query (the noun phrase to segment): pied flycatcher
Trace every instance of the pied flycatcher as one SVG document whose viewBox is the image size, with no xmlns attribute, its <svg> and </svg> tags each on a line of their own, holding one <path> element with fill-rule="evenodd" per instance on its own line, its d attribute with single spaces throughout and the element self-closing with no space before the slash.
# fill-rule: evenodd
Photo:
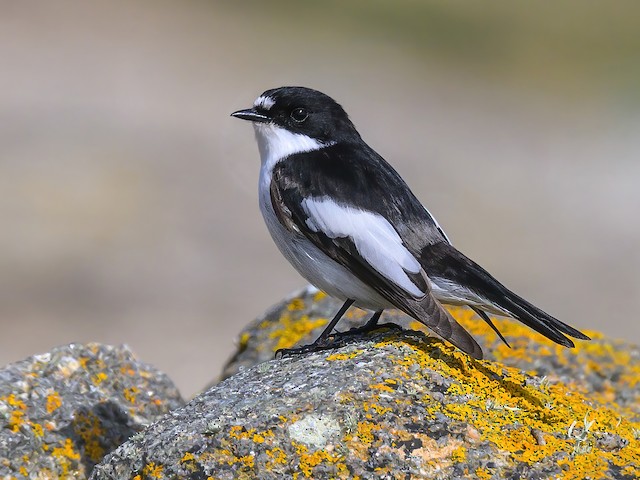
<svg viewBox="0 0 640 480">
<path fill-rule="evenodd" d="M 256 99 L 252 108 L 233 112 L 232 116 L 253 122 L 261 159 L 259 183 L 259 205 L 270 234 L 281 252 L 300 274 L 315 286 L 346 302 L 315 342 L 309 346 L 287 351 L 293 353 L 328 347 L 331 332 L 351 304 L 375 312 L 364 328 L 374 328 L 384 308 L 398 308 L 474 358 L 482 359 L 482 349 L 470 334 L 442 307 L 441 303 L 470 306 L 506 342 L 485 312 L 513 317 L 557 343 L 569 347 L 575 346 L 567 336 L 588 340 L 586 335 L 546 313 L 506 288 L 485 270 L 453 247 L 443 230 L 394 169 L 362 139 L 343 108 L 330 97 L 318 91 L 302 87 L 282 87 L 266 91 Z"/>
</svg>

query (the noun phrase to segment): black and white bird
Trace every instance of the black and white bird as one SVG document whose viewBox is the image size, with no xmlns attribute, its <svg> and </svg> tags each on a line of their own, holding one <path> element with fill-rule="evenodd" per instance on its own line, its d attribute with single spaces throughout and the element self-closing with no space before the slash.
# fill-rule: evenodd
<svg viewBox="0 0 640 480">
<path fill-rule="evenodd" d="M 384 308 L 397 308 L 425 325 L 472 357 L 482 359 L 482 349 L 470 334 L 442 307 L 442 303 L 469 306 L 504 339 L 485 312 L 512 317 L 559 344 L 570 347 L 575 345 L 567 336 L 588 340 L 586 335 L 546 313 L 506 288 L 485 270 L 453 247 L 443 230 L 394 169 L 363 140 L 341 106 L 326 94 L 305 87 L 282 87 L 266 91 L 256 99 L 252 108 L 233 112 L 232 116 L 253 122 L 261 159 L 259 183 L 259 205 L 270 234 L 281 252 L 300 274 L 315 286 L 345 303 L 317 340 L 303 351 L 327 345 L 333 329 L 351 304 L 375 312 L 365 327 L 374 328 Z"/>
</svg>

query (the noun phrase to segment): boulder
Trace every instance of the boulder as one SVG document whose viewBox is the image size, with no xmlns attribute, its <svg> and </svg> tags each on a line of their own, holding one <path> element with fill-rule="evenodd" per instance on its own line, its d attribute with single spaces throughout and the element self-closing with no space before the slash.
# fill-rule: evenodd
<svg viewBox="0 0 640 480">
<path fill-rule="evenodd" d="M 192 479 L 369 478 L 493 478 L 640 478 L 640 413 L 638 409 L 640 358 L 638 348 L 598 336 L 572 350 L 558 347 L 508 320 L 498 322 L 512 348 L 508 348 L 478 319 L 458 308 L 451 311 L 480 339 L 489 359 L 478 362 L 442 341 L 417 330 L 384 329 L 368 334 L 343 337 L 340 348 L 273 360 L 274 350 L 310 342 L 339 305 L 310 288 L 291 298 L 251 325 L 240 338 L 239 350 L 225 370 L 226 379 L 123 444 L 95 467 L 92 479 L 188 478 Z M 362 313 L 354 310 L 341 329 L 363 323 Z M 392 312 L 386 319 L 414 324 Z"/>
<path fill-rule="evenodd" d="M 71 344 L 6 366 L 0 370 L 0 478 L 36 478 L 43 479 L 66 478 L 87 478 L 95 465 L 109 452 L 168 412 L 184 404 L 176 388 L 169 378 L 152 367 L 137 360 L 126 346 L 110 346 L 95 344 Z"/>
</svg>

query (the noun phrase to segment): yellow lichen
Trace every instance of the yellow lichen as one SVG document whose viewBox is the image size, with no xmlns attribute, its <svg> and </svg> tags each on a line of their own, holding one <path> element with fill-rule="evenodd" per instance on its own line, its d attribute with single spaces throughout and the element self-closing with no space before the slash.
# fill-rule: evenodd
<svg viewBox="0 0 640 480">
<path fill-rule="evenodd" d="M 195 456 L 190 452 L 186 452 L 183 456 L 180 461 L 182 463 L 195 460 Z"/>
<path fill-rule="evenodd" d="M 401 377 L 409 366 L 419 364 L 423 371 L 436 371 L 454 381 L 447 393 L 451 395 L 465 395 L 465 402 L 429 403 L 430 415 L 439 411 L 454 419 L 473 424 L 480 433 L 482 439 L 494 443 L 499 450 L 508 451 L 514 461 L 532 464 L 563 450 L 570 455 L 564 460 L 569 470 L 585 473 L 604 468 L 607 463 L 621 467 L 631 465 L 640 465 L 640 442 L 634 438 L 633 429 L 640 426 L 625 419 L 634 417 L 631 412 L 613 407 L 601 406 L 596 409 L 579 393 L 570 386 L 560 385 L 550 385 L 546 388 L 539 388 L 528 385 L 526 378 L 520 371 L 495 362 L 474 360 L 452 347 L 434 339 L 425 342 L 402 342 L 403 350 L 412 352 L 393 360 L 400 368 L 398 373 Z M 618 452 L 606 452 L 596 449 L 582 448 L 580 444 L 595 444 L 596 436 L 604 432 L 615 433 L 630 443 Z M 580 438 L 567 435 L 573 422 L 582 423 L 585 431 Z M 544 433 L 545 445 L 539 445 L 531 433 L 534 429 Z M 380 347 L 394 340 L 377 345 Z"/>
<path fill-rule="evenodd" d="M 325 359 L 328 361 L 342 361 L 352 359 L 356 357 L 364 352 L 364 350 L 351 350 L 353 351 L 342 353 L 336 353 L 328 355 Z"/>
<path fill-rule="evenodd" d="M 4 397 L 0 397 L 0 402 L 6 403 L 9 406 L 8 411 L 9 415 L 7 420 L 7 424 L 11 431 L 18 433 L 22 425 L 30 423 L 26 417 L 27 405 L 13 393 Z"/>
<path fill-rule="evenodd" d="M 51 455 L 52 457 L 56 458 L 61 467 L 62 471 L 62 475 L 65 477 L 69 475 L 71 464 L 71 460 L 76 462 L 80 460 L 80 454 L 75 451 L 73 443 L 71 439 L 67 438 L 61 447 L 56 447 L 52 450 Z"/>
<path fill-rule="evenodd" d="M 97 462 L 101 460 L 105 453 L 100 441 L 105 433 L 100 418 L 92 412 L 83 412 L 76 415 L 73 421 L 73 428 L 75 433 L 83 440 L 85 453 L 92 461 Z"/>
<path fill-rule="evenodd" d="M 36 437 L 43 437 L 44 435 L 44 429 L 41 424 L 36 423 L 32 423 L 31 426 L 33 432 Z"/>
<path fill-rule="evenodd" d="M 327 320 L 323 318 L 312 320 L 307 315 L 303 315 L 299 318 L 292 318 L 289 314 L 285 314 L 280 318 L 278 323 L 280 327 L 269 334 L 269 339 L 277 339 L 277 342 L 273 349 L 275 351 L 282 349 L 291 348 L 315 329 L 326 324 Z"/>
<path fill-rule="evenodd" d="M 136 404 L 136 397 L 139 391 L 138 387 L 132 386 L 131 387 L 125 388 L 123 391 L 123 395 L 126 400 L 132 404 Z"/>
<path fill-rule="evenodd" d="M 477 468 L 475 472 L 476 477 L 480 480 L 490 480 L 492 476 L 491 472 L 488 469 L 484 468 Z"/>
<path fill-rule="evenodd" d="M 373 384 L 368 387 L 371 389 L 378 390 L 393 393 L 394 391 L 394 389 L 384 384 Z"/>
<path fill-rule="evenodd" d="M 240 335 L 238 348 L 242 351 L 246 349 L 248 344 L 251 337 L 251 334 L 248 332 L 244 332 Z"/>
<path fill-rule="evenodd" d="M 322 300 L 327 297 L 326 293 L 325 293 L 321 291 L 317 291 L 314 295 L 313 300 L 314 302 L 318 302 Z"/>
<path fill-rule="evenodd" d="M 283 465 L 287 463 L 287 457 L 284 451 L 279 447 L 274 447 L 274 448 L 266 450 L 266 455 L 270 457 L 271 461 L 270 463 Z"/>
<path fill-rule="evenodd" d="M 154 478 L 161 478 L 164 467 L 162 465 L 151 462 L 144 466 L 143 471 L 143 476 Z"/>
<path fill-rule="evenodd" d="M 451 454 L 451 460 L 455 463 L 459 463 L 465 461 L 466 457 L 466 448 L 462 446 L 458 446 Z"/>
<path fill-rule="evenodd" d="M 99 385 L 108 378 L 108 375 L 107 374 L 103 372 L 100 372 L 93 376 L 92 380 L 95 385 Z"/>
<path fill-rule="evenodd" d="M 47 395 L 46 402 L 46 409 L 47 413 L 51 414 L 61 406 L 62 402 L 61 398 L 58 392 L 55 391 Z"/>
<path fill-rule="evenodd" d="M 290 311 L 299 311 L 304 309 L 305 307 L 304 301 L 300 298 L 299 297 L 289 301 L 291 302 L 287 305 L 287 309 Z"/>
<path fill-rule="evenodd" d="M 339 463 L 343 458 L 339 455 L 335 455 L 324 449 L 315 450 L 310 452 L 308 448 L 303 444 L 295 442 L 292 442 L 298 456 L 298 467 L 301 473 L 307 478 L 313 478 L 313 469 L 318 465 L 325 462 L 336 466 L 336 469 L 343 471 L 347 470 L 345 463 Z"/>
</svg>

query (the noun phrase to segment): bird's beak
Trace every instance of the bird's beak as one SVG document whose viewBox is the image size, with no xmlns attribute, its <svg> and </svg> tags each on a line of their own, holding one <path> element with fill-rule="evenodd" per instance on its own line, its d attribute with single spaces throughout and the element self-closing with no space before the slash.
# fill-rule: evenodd
<svg viewBox="0 0 640 480">
<path fill-rule="evenodd" d="M 245 120 L 261 123 L 265 123 L 271 120 L 267 115 L 258 112 L 254 109 L 246 109 L 244 110 L 240 110 L 232 113 L 231 116 Z"/>
</svg>

